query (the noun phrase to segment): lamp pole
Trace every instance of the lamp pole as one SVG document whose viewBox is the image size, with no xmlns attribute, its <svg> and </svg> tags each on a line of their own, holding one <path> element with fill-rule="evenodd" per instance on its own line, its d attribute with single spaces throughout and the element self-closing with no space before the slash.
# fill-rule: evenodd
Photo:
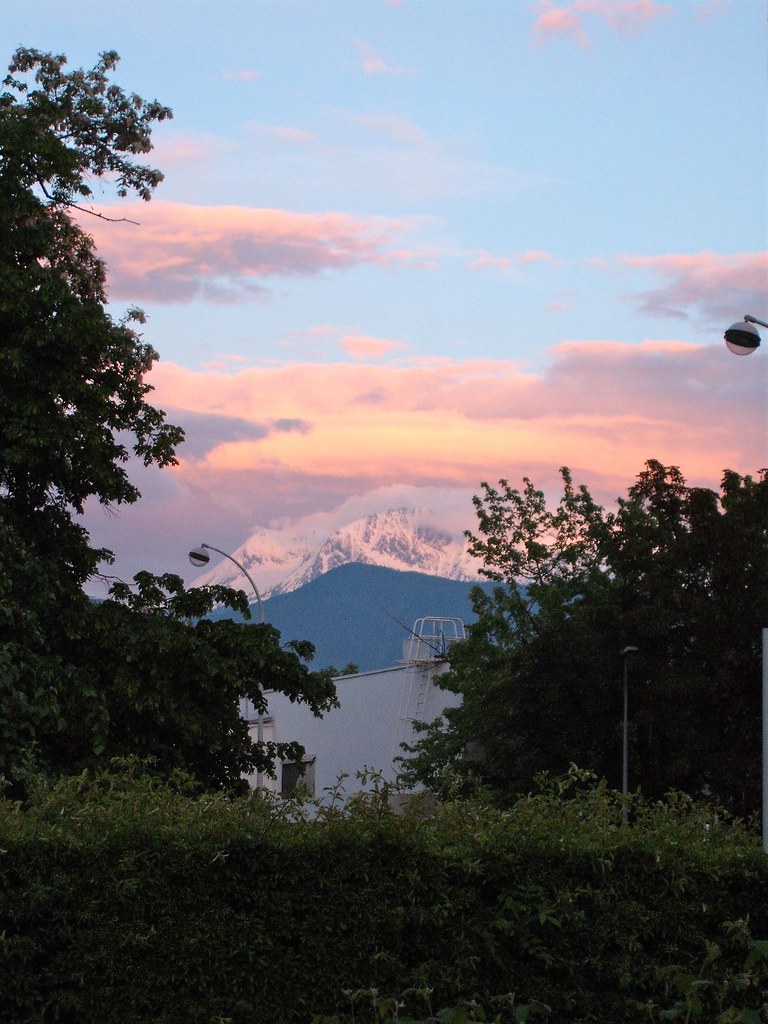
<svg viewBox="0 0 768 1024">
<path fill-rule="evenodd" d="M 768 628 L 762 628 L 762 845 L 764 853 L 768 854 Z M 768 323 L 746 313 L 743 321 L 734 324 L 725 331 L 724 338 L 727 348 L 735 355 L 749 355 L 760 346 L 760 335 L 756 325 L 768 328 Z"/>
<path fill-rule="evenodd" d="M 623 705 L 622 740 L 622 823 L 627 826 L 628 818 L 628 808 L 627 804 L 628 792 L 628 655 L 638 651 L 637 646 L 627 646 L 620 652 L 623 660 Z"/>
<path fill-rule="evenodd" d="M 244 566 L 231 555 L 226 552 L 203 542 L 199 547 L 189 552 L 189 559 L 192 565 L 199 567 L 207 565 L 211 561 L 207 551 L 213 551 L 225 557 L 235 564 L 250 582 L 257 599 L 261 624 L 265 622 L 264 608 L 260 594 L 253 579 Z M 262 711 L 257 711 L 257 741 L 260 746 L 263 741 L 263 722 L 264 716 Z M 256 788 L 260 789 L 262 785 L 262 775 L 260 771 L 256 775 Z M 252 720 L 247 720 L 248 724 L 252 724 Z"/>
<path fill-rule="evenodd" d="M 762 628 L 762 635 L 762 831 L 763 851 L 768 855 L 768 628 Z"/>
<path fill-rule="evenodd" d="M 199 548 L 194 549 L 189 552 L 189 559 L 192 565 L 199 567 L 203 567 L 209 563 L 210 557 L 207 553 L 208 550 L 216 552 L 225 557 L 235 564 L 246 577 L 250 583 L 252 587 L 256 597 L 259 609 L 261 623 L 265 622 L 264 610 L 262 600 L 259 592 L 253 579 L 244 566 L 231 555 L 217 548 L 203 542 Z"/>
</svg>

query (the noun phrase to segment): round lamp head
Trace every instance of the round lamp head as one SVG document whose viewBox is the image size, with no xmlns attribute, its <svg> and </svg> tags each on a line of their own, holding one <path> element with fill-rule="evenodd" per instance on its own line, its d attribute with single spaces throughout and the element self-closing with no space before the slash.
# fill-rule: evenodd
<svg viewBox="0 0 768 1024">
<path fill-rule="evenodd" d="M 751 354 L 760 344 L 760 336 L 756 327 L 747 321 L 743 321 L 734 324 L 726 330 L 724 336 L 727 347 L 733 354 L 741 356 Z"/>
<path fill-rule="evenodd" d="M 210 560 L 210 556 L 202 547 L 189 551 L 189 560 L 192 565 L 196 567 L 202 567 L 208 564 Z"/>
</svg>

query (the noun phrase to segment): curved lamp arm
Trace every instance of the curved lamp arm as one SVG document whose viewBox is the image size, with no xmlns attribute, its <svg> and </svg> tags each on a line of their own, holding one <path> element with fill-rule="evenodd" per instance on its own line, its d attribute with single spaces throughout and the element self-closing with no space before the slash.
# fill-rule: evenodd
<svg viewBox="0 0 768 1024">
<path fill-rule="evenodd" d="M 244 566 L 231 555 L 224 551 L 206 543 L 202 543 L 199 548 L 213 551 L 225 557 L 235 564 L 240 571 L 245 575 L 252 587 L 257 599 L 261 623 L 265 623 L 265 617 L 262 599 L 254 580 Z M 207 555 L 201 558 L 199 554 L 200 561 L 208 561 Z M 190 552 L 190 560 L 194 554 L 198 552 Z"/>
</svg>

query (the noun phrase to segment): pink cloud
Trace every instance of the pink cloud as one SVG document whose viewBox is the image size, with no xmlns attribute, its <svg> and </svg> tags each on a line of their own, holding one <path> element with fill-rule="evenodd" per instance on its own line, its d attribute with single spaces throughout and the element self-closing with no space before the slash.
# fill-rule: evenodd
<svg viewBox="0 0 768 1024">
<path fill-rule="evenodd" d="M 725 13 L 730 9 L 730 0 L 704 0 L 697 5 L 697 14 L 700 20 L 705 21 L 714 16 Z"/>
<path fill-rule="evenodd" d="M 361 361 L 379 358 L 393 351 L 406 349 L 404 343 L 394 340 L 366 336 L 346 335 L 341 340 L 340 344 L 344 351 L 354 360 Z"/>
<path fill-rule="evenodd" d="M 722 321 L 726 324 L 743 316 L 745 312 L 753 312 L 765 305 L 765 297 L 768 292 L 768 252 L 739 253 L 728 256 L 707 252 L 694 254 L 672 254 L 648 257 L 625 257 L 623 262 L 629 266 L 648 270 L 666 282 L 661 287 L 627 296 L 634 301 L 639 301 L 641 308 L 652 315 L 683 319 L 693 315 L 714 321 Z"/>
<path fill-rule="evenodd" d="M 201 363 L 201 369 L 206 370 L 224 370 L 230 368 L 234 365 L 241 365 L 248 362 L 248 358 L 240 354 L 224 354 L 213 360 Z"/>
<path fill-rule="evenodd" d="M 175 133 L 165 136 L 161 136 L 153 146 L 152 163 L 168 171 L 176 167 L 185 168 L 191 164 L 198 168 L 203 164 L 214 164 L 224 152 L 231 152 L 235 147 L 231 141 L 209 133 L 193 132 Z"/>
<path fill-rule="evenodd" d="M 363 65 L 363 69 L 366 75 L 370 75 L 386 73 L 393 74 L 402 74 L 407 73 L 407 69 L 403 67 L 389 62 L 379 54 L 367 43 L 361 40 L 356 40 L 355 44 L 362 58 Z"/>
<path fill-rule="evenodd" d="M 361 116 L 356 119 L 358 124 L 377 133 L 392 139 L 398 142 L 422 145 L 426 143 L 428 138 L 426 132 L 412 121 L 401 116 L 392 114 L 375 114 Z"/>
<path fill-rule="evenodd" d="M 552 8 L 544 1 L 542 5 L 543 9 L 532 29 L 533 34 L 541 41 L 558 36 L 572 36 L 581 48 L 586 48 L 590 45 L 587 37 L 581 27 L 581 18 L 571 9 Z"/>
<path fill-rule="evenodd" d="M 86 519 L 95 543 L 115 548 L 131 570 L 119 569 L 126 578 L 139 567 L 185 572 L 184 553 L 202 540 L 232 551 L 257 525 L 270 526 L 354 503 L 376 511 L 395 495 L 429 493 L 432 508 L 441 494 L 466 495 L 465 527 L 475 526 L 470 498 L 484 480 L 532 478 L 538 486 L 558 488 L 558 466 L 570 465 L 578 482 L 588 483 L 599 500 L 608 502 L 624 492 L 649 457 L 680 466 L 691 483 L 715 487 L 724 468 L 752 474 L 766 463 L 766 408 L 763 375 L 730 354 L 719 340 L 705 346 L 672 340 L 632 345 L 609 341 L 566 342 L 553 349 L 549 366 L 541 374 L 523 373 L 513 362 L 480 360 L 464 363 L 432 359 L 409 365 L 307 364 L 243 369 L 237 372 L 196 371 L 161 361 L 150 376 L 153 402 L 169 411 L 169 419 L 187 429 L 190 441 L 180 449 L 181 465 L 163 472 L 132 465 L 131 473 L 145 496 L 133 509 L 117 509 L 108 516 L 94 505 Z"/>
<path fill-rule="evenodd" d="M 318 337 L 327 337 L 334 336 L 338 333 L 338 329 L 328 324 L 311 326 L 303 331 L 299 332 L 294 332 L 294 336 L 299 337 L 307 337 L 311 338 Z"/>
<path fill-rule="evenodd" d="M 140 224 L 118 224 L 83 216 L 82 221 L 95 238 L 99 252 L 109 267 L 110 296 L 135 301 L 181 302 L 201 295 L 214 302 L 234 302 L 269 294 L 264 278 L 314 275 L 368 263 L 387 264 L 412 258 L 406 250 L 392 250 L 392 242 L 404 235 L 408 222 L 348 216 L 340 213 L 302 214 L 280 210 L 225 206 L 207 208 L 153 200 L 152 204 L 126 204 L 98 209 L 106 217 L 134 219 Z"/>
<path fill-rule="evenodd" d="M 487 253 L 480 253 L 477 257 L 466 265 L 472 269 L 505 269 L 511 266 L 512 262 L 510 258 L 493 256 Z"/>
<path fill-rule="evenodd" d="M 516 261 L 520 264 L 528 264 L 538 262 L 555 262 L 555 258 L 552 254 L 545 251 L 537 250 L 532 250 L 521 253 L 516 257 Z"/>
<path fill-rule="evenodd" d="M 251 69 L 235 69 L 221 72 L 221 77 L 226 80 L 247 82 L 256 80 L 261 77 L 260 73 Z"/>
<path fill-rule="evenodd" d="M 311 143 L 317 140 L 317 136 L 315 132 L 307 129 L 302 129 L 290 126 L 271 125 L 258 122 L 254 122 L 250 125 L 254 131 L 282 141 L 299 144 Z"/>
<path fill-rule="evenodd" d="M 524 374 L 512 362 L 477 361 L 420 365 L 301 364 L 274 368 L 253 368 L 229 375 L 196 372 L 161 363 L 152 376 L 160 406 L 174 408 L 177 421 L 184 425 L 184 410 L 200 418 L 214 414 L 258 425 L 297 420 L 306 429 L 213 441 L 204 458 L 183 459 L 178 473 L 236 489 L 274 474 L 322 489 L 324 480 L 333 480 L 336 494 L 346 478 L 351 489 L 390 485 L 477 487 L 478 480 L 526 473 L 528 467 L 570 465 L 612 477 L 629 479 L 650 456 L 682 466 L 690 474 L 715 480 L 725 466 L 752 472 L 764 461 L 765 409 L 758 381 L 719 345 L 704 346 L 676 341 L 648 341 L 641 345 L 599 341 L 559 345 L 552 353 L 552 363 L 543 375 Z"/>
<path fill-rule="evenodd" d="M 624 34 L 631 34 L 640 30 L 653 21 L 670 10 L 669 5 L 656 3 L 652 0 L 573 0 L 562 7 L 553 6 L 551 0 L 540 0 L 538 17 L 531 30 L 540 43 L 558 36 L 573 38 L 581 48 L 587 48 L 591 45 L 583 25 L 589 17 L 601 20 L 611 28 Z"/>
<path fill-rule="evenodd" d="M 512 258 L 495 256 L 481 251 L 467 266 L 473 269 L 487 269 L 491 268 L 506 269 L 514 265 L 522 266 L 539 262 L 557 262 L 553 254 L 540 250 L 531 250 L 518 253 Z"/>
</svg>

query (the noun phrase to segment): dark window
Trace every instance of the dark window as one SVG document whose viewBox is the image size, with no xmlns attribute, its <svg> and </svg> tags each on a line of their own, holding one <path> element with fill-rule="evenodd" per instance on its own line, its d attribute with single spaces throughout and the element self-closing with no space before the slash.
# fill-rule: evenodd
<svg viewBox="0 0 768 1024">
<path fill-rule="evenodd" d="M 298 789 L 305 791 L 310 796 L 315 796 L 315 758 L 310 758 L 300 762 L 287 762 L 282 764 L 281 787 L 281 796 L 288 796 Z"/>
</svg>

